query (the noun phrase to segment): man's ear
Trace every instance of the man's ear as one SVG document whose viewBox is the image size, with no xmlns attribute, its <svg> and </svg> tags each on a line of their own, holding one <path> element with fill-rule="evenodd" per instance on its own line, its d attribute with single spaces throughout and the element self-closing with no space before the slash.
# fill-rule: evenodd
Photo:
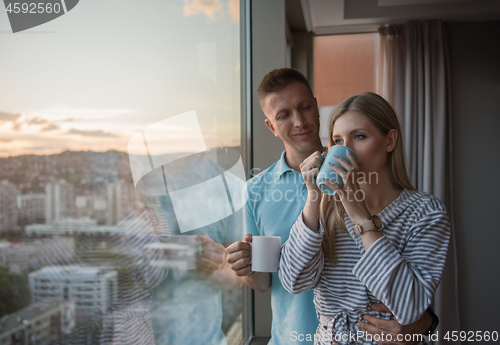
<svg viewBox="0 0 500 345">
<path fill-rule="evenodd" d="M 396 145 L 398 138 L 398 133 L 396 129 L 391 129 L 388 134 L 387 137 L 388 137 L 387 144 L 387 152 L 392 152 L 394 149 Z"/>
<path fill-rule="evenodd" d="M 265 122 L 266 125 L 273 134 L 277 137 L 278 137 L 278 134 L 277 134 L 275 129 L 272 123 L 269 119 L 266 119 Z"/>
</svg>

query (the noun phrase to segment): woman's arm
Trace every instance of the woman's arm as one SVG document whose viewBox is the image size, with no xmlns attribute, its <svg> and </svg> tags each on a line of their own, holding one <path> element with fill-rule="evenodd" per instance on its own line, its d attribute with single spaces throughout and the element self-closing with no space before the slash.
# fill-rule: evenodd
<svg viewBox="0 0 500 345">
<path fill-rule="evenodd" d="M 320 226 L 319 221 L 321 193 L 315 182 L 318 173 L 324 158 L 322 156 L 320 152 L 315 152 L 300 165 L 301 172 L 308 190 L 308 196 L 304 208 L 291 230 L 288 241 L 283 244 L 281 252 L 279 271 L 279 277 L 285 289 L 291 293 L 297 294 L 312 289 L 318 284 L 320 276 L 324 263 L 324 257 L 321 247 L 323 230 Z"/>
<path fill-rule="evenodd" d="M 352 271 L 368 288 L 376 297 L 390 309 L 399 323 L 406 325 L 417 321 L 427 309 L 440 281 L 446 258 L 451 229 L 449 220 L 443 208 L 429 213 L 419 220 L 412 228 L 410 236 L 401 255 L 396 248 L 391 244 L 386 236 L 382 237 L 374 243 L 358 262 Z"/>
<path fill-rule="evenodd" d="M 315 288 L 319 281 L 324 264 L 324 256 L 321 247 L 323 230 L 321 226 L 318 233 L 314 232 L 305 225 L 303 218 L 303 213 L 301 213 L 291 230 L 289 238 L 282 246 L 280 262 L 279 263 L 279 278 L 284 288 L 292 294 L 297 294 Z"/>
</svg>

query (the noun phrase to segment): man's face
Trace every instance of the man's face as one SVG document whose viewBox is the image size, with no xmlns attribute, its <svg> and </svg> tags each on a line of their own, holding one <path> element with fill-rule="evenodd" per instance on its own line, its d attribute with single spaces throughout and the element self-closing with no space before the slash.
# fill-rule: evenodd
<svg viewBox="0 0 500 345">
<path fill-rule="evenodd" d="M 319 142 L 319 113 L 316 100 L 304 84 L 298 82 L 291 84 L 281 91 L 268 94 L 265 98 L 263 104 L 263 110 L 267 118 L 265 123 L 275 136 L 280 138 L 284 142 L 287 153 L 310 154 L 316 150 Z"/>
</svg>

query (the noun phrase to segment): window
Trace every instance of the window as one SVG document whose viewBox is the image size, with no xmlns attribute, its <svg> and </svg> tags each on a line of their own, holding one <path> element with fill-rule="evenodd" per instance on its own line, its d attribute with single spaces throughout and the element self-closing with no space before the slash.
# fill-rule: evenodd
<svg viewBox="0 0 500 345">
<path fill-rule="evenodd" d="M 365 34 L 355 34 L 320 36 L 314 37 L 314 89 L 320 110 L 321 124 L 321 130 L 320 135 L 324 145 L 327 145 L 327 135 L 329 119 L 336 105 L 349 96 L 370 91 L 375 93 L 375 63 L 378 33 L 367 33 Z"/>
<path fill-rule="evenodd" d="M 227 152 L 234 151 L 238 156 L 241 143 L 240 78 L 240 30 L 239 1 L 227 0 L 206 3 L 194 0 L 156 1 L 121 0 L 108 2 L 96 1 L 80 2 L 65 16 L 31 29 L 24 34 L 1 35 L 0 80 L 0 179 L 1 207 L 0 237 L 15 240 L 29 246 L 39 240 L 40 259 L 26 270 L 26 278 L 37 276 L 40 282 L 59 287 L 65 301 L 71 298 L 69 291 L 91 291 L 102 288 L 102 322 L 110 318 L 109 309 L 144 306 L 142 312 L 153 321 L 156 342 L 199 336 L 216 338 L 228 334 L 233 327 L 241 327 L 241 291 L 227 286 L 196 267 L 199 242 L 192 244 L 193 235 L 202 235 L 201 230 L 179 231 L 172 221 L 174 205 L 162 202 L 175 194 L 163 186 L 164 195 L 150 195 L 140 189 L 133 176 L 136 170 L 129 157 L 129 149 L 139 147 L 131 139 L 138 138 L 144 149 L 144 170 L 152 167 L 161 172 L 174 174 L 176 166 L 153 165 L 161 157 L 184 164 L 190 159 L 210 159 L 213 169 L 204 178 L 217 181 L 227 197 L 226 182 L 220 170 L 227 170 L 238 162 Z M 79 297 L 75 296 L 75 312 L 70 313 L 65 335 L 98 339 L 100 335 L 80 332 L 95 316 L 79 312 L 93 303 Z M 221 244 L 239 239 L 241 226 L 223 216 L 217 229 L 206 224 L 203 231 L 216 243 Z M 170 249 L 148 252 L 145 245 L 173 243 L 184 251 L 183 256 Z M 166 121 L 194 110 L 197 117 L 180 118 L 176 125 Z M 9 31 L 7 14 L 0 22 L 0 31 Z M 96 332 L 114 331 L 105 327 L 94 327 Z M 227 343 L 236 345 L 241 339 L 236 336 Z M 169 136 L 155 128 L 170 129 Z M 202 209 L 189 217 L 200 218 Z M 23 197 L 19 208 L 16 195 Z M 47 294 L 38 294 L 39 299 L 47 298 Z"/>
</svg>

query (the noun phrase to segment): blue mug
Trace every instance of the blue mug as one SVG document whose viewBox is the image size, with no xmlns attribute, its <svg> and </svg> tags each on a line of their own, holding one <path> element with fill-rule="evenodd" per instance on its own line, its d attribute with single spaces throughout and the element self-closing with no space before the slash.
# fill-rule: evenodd
<svg viewBox="0 0 500 345">
<path fill-rule="evenodd" d="M 358 158 L 355 152 L 349 148 L 345 146 L 341 145 L 333 145 L 329 150 L 326 156 L 318 174 L 316 179 L 316 183 L 318 187 L 324 194 L 331 195 L 335 195 L 336 191 L 326 185 L 325 180 L 329 180 L 343 188 L 344 184 L 342 179 L 330 166 L 335 165 L 345 170 L 340 163 L 334 160 L 334 157 L 340 157 L 344 159 L 348 162 L 347 152 L 349 152 L 356 160 L 358 163 Z"/>
</svg>

